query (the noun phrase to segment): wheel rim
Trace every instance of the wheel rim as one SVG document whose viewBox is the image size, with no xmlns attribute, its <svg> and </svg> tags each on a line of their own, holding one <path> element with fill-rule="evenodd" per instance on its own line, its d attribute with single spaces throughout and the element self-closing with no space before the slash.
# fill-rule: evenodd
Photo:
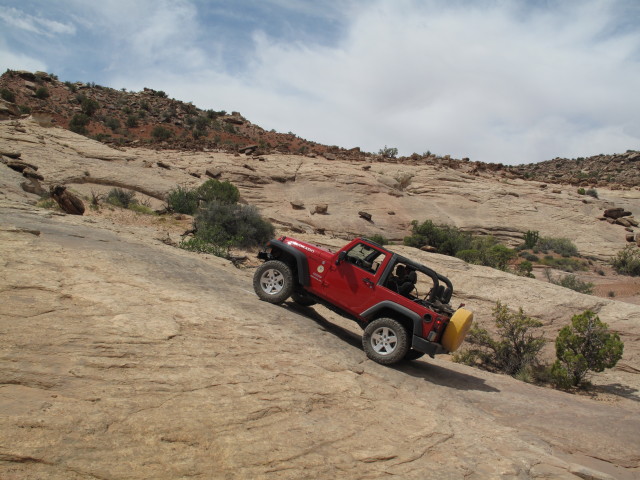
<svg viewBox="0 0 640 480">
<path fill-rule="evenodd" d="M 260 286 L 264 292 L 270 295 L 275 295 L 282 291 L 284 287 L 285 281 L 284 275 L 278 270 L 274 269 L 268 269 L 261 275 L 260 280 Z"/>
<path fill-rule="evenodd" d="M 392 354 L 396 349 L 398 341 L 395 331 L 388 327 L 380 327 L 374 331 L 371 337 L 371 345 L 375 352 L 382 356 Z"/>
</svg>

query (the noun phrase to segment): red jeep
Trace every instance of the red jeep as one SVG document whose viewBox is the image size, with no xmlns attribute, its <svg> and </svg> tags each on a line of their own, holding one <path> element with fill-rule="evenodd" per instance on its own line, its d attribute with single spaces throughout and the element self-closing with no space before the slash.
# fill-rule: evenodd
<svg viewBox="0 0 640 480">
<path fill-rule="evenodd" d="M 414 360 L 428 353 L 432 358 L 435 354 L 453 352 L 459 347 L 472 323 L 473 313 L 460 307 L 455 311 L 450 305 L 453 287 L 449 279 L 429 268 L 392 252 L 384 247 L 363 237 L 355 239 L 335 253 L 302 241 L 284 236 L 270 241 L 258 257 L 265 261 L 254 273 L 253 285 L 259 299 L 279 305 L 290 297 L 297 303 L 304 306 L 320 303 L 342 315 L 355 320 L 365 330 L 362 339 L 365 352 L 370 359 L 382 364 L 392 364 L 402 360 Z"/>
</svg>

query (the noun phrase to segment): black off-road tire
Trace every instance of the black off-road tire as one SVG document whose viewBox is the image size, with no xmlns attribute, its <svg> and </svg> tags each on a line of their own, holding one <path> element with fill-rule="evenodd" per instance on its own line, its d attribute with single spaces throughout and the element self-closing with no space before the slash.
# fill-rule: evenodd
<svg viewBox="0 0 640 480">
<path fill-rule="evenodd" d="M 380 364 L 387 365 L 393 364 L 403 360 L 410 349 L 408 332 L 402 324 L 394 319 L 384 317 L 375 320 L 368 324 L 365 328 L 362 340 L 364 350 L 368 358 Z"/>
<path fill-rule="evenodd" d="M 290 297 L 294 288 L 293 274 L 291 268 L 286 264 L 277 260 L 271 260 L 264 263 L 256 269 L 253 279 L 253 286 L 256 293 L 260 299 L 270 303 L 277 304 L 283 303 L 286 299 Z"/>
<path fill-rule="evenodd" d="M 304 293 L 299 292 L 294 290 L 291 295 L 291 299 L 297 304 L 301 306 L 308 307 L 316 304 L 317 302 L 310 296 Z"/>
<path fill-rule="evenodd" d="M 425 353 L 412 349 L 410 349 L 404 357 L 403 361 L 410 361 L 418 359 L 425 355 Z"/>
</svg>

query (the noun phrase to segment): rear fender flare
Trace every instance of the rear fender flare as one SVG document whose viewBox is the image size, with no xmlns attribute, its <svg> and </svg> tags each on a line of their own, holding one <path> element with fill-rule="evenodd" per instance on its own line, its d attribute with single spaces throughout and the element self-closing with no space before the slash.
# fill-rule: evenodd
<svg viewBox="0 0 640 480">
<path fill-rule="evenodd" d="M 385 300 L 369 308 L 361 313 L 360 317 L 368 320 L 375 317 L 377 313 L 383 310 L 391 310 L 409 319 L 413 324 L 413 329 L 414 335 L 416 332 L 421 333 L 422 331 L 422 319 L 420 315 L 403 306 L 388 300 Z"/>
</svg>

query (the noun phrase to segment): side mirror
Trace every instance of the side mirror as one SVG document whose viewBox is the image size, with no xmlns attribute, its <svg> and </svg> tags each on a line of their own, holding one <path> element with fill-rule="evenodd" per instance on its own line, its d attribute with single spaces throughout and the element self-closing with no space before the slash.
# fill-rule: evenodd
<svg viewBox="0 0 640 480">
<path fill-rule="evenodd" d="M 336 262 L 336 265 L 338 265 L 346 258 L 347 254 L 347 252 L 345 251 L 341 251 L 338 255 Z"/>
</svg>

